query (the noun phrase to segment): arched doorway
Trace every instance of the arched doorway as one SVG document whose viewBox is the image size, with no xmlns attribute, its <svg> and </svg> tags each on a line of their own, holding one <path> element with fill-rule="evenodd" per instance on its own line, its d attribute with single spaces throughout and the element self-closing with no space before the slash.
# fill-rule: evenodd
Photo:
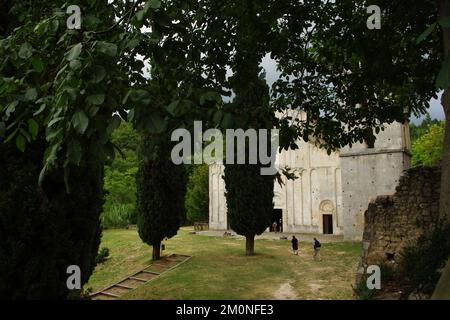
<svg viewBox="0 0 450 320">
<path fill-rule="evenodd" d="M 329 200 L 326 200 L 321 202 L 320 207 L 320 212 L 322 220 L 322 233 L 325 234 L 333 234 L 333 222 L 334 210 L 334 206 L 333 202 Z"/>
</svg>

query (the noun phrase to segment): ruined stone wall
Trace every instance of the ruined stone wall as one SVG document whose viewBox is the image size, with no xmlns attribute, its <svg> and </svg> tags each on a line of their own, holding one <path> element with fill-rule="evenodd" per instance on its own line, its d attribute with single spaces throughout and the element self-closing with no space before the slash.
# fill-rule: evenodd
<svg viewBox="0 0 450 320">
<path fill-rule="evenodd" d="M 414 244 L 421 235 L 432 230 L 437 221 L 439 213 L 439 199 L 440 177 L 441 171 L 439 167 L 415 167 L 405 171 L 399 182 L 394 195 L 386 196 L 380 196 L 370 202 L 365 214 L 365 223 L 363 236 L 362 249 L 358 270 L 357 279 L 365 273 L 367 266 L 374 264 L 377 265 L 388 262 L 395 267 L 401 259 L 402 249 L 406 246 Z"/>
</svg>

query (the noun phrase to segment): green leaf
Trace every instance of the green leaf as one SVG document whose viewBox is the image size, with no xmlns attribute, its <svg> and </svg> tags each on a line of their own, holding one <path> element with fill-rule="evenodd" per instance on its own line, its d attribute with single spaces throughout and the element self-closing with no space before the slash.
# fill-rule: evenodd
<svg viewBox="0 0 450 320">
<path fill-rule="evenodd" d="M 35 140 L 39 131 L 39 124 L 33 119 L 29 119 L 28 122 L 28 131 L 29 131 L 31 135 L 33 140 Z"/>
<path fill-rule="evenodd" d="M 26 147 L 26 140 L 24 136 L 19 134 L 16 138 L 16 147 L 23 153 L 25 151 Z"/>
<path fill-rule="evenodd" d="M 147 5 L 148 4 L 150 8 L 155 9 L 159 9 L 161 6 L 161 0 L 150 0 L 146 3 L 146 7 Z"/>
<path fill-rule="evenodd" d="M 66 53 L 66 58 L 69 62 L 70 61 L 77 59 L 80 55 L 82 49 L 82 45 L 83 44 L 79 43 L 75 45 Z"/>
<path fill-rule="evenodd" d="M 26 90 L 25 95 L 25 99 L 28 101 L 32 101 L 36 100 L 38 93 L 37 95 L 37 90 L 34 88 L 30 88 Z"/>
<path fill-rule="evenodd" d="M 62 135 L 63 129 L 61 128 L 57 129 L 59 130 L 55 130 L 52 128 L 48 130 L 47 131 L 46 136 L 46 140 L 49 142 L 53 140 L 58 137 L 62 137 Z"/>
<path fill-rule="evenodd" d="M 4 142 L 5 143 L 6 143 L 12 140 L 16 135 L 19 130 L 17 127 L 6 139 Z"/>
<path fill-rule="evenodd" d="M 437 23 L 436 22 L 431 25 L 417 38 L 416 43 L 416 44 L 420 44 L 423 41 L 433 32 L 437 25 Z"/>
<path fill-rule="evenodd" d="M 54 126 L 52 125 L 64 119 L 64 117 L 57 117 L 53 119 L 48 123 L 47 127 L 49 127 Z"/>
<path fill-rule="evenodd" d="M 83 110 L 76 112 L 73 116 L 71 121 L 73 125 L 73 126 L 77 131 L 78 133 L 83 134 L 87 130 L 89 123 L 89 119 L 85 113 Z"/>
<path fill-rule="evenodd" d="M 130 121 L 130 122 L 134 120 L 135 110 L 136 109 L 131 109 L 128 113 L 128 121 Z"/>
<path fill-rule="evenodd" d="M 148 91 L 141 89 L 131 89 L 129 93 L 129 97 L 130 97 L 132 102 L 142 102 L 142 100 L 147 99 L 149 95 Z"/>
<path fill-rule="evenodd" d="M 127 44 L 126 47 L 132 49 L 133 49 L 138 46 L 140 42 L 140 38 L 136 37 L 135 37 L 131 39 L 130 39 Z"/>
<path fill-rule="evenodd" d="M 176 100 L 169 104 L 169 106 L 167 108 L 168 112 L 173 116 L 176 116 L 177 114 L 177 108 L 180 102 L 180 100 Z"/>
<path fill-rule="evenodd" d="M 106 71 L 104 67 L 96 65 L 96 66 L 93 67 L 92 79 L 90 80 L 94 83 L 98 83 L 102 81 L 105 77 L 106 75 Z"/>
<path fill-rule="evenodd" d="M 31 45 L 27 42 L 23 43 L 25 44 L 22 44 L 19 50 L 19 52 L 18 54 L 20 58 L 25 59 L 29 59 L 32 55 L 32 51 L 33 49 Z"/>
<path fill-rule="evenodd" d="M 96 45 L 96 49 L 100 52 L 107 55 L 111 57 L 115 57 L 117 55 L 117 51 L 118 49 L 116 44 L 115 46 L 115 44 L 103 41 L 99 41 Z"/>
<path fill-rule="evenodd" d="M 201 95 L 200 100 L 200 105 L 204 105 L 205 101 L 215 101 L 219 104 L 222 100 L 222 98 L 219 93 L 212 91 L 209 92 L 204 93 L 206 94 Z"/>
<path fill-rule="evenodd" d="M 22 128 L 20 128 L 19 131 L 26 139 L 29 143 L 31 142 L 32 138 L 28 132 Z"/>
<path fill-rule="evenodd" d="M 436 86 L 437 88 L 446 89 L 450 86 L 450 56 L 447 56 L 436 79 Z"/>
<path fill-rule="evenodd" d="M 99 105 L 103 104 L 103 103 L 105 99 L 105 95 L 103 94 L 94 94 L 96 95 L 91 95 L 86 98 L 86 102 L 90 105 Z"/>
<path fill-rule="evenodd" d="M 98 112 L 100 108 L 101 107 L 96 106 L 92 106 L 90 107 L 88 112 L 90 117 L 95 117 Z"/>
<path fill-rule="evenodd" d="M 76 59 L 71 61 L 70 60 L 69 67 L 73 70 L 79 70 L 81 68 L 82 64 L 80 61 L 81 60 Z"/>
<path fill-rule="evenodd" d="M 14 112 L 18 104 L 18 101 L 16 100 L 12 102 L 7 105 L 5 112 L 6 115 L 9 119 L 10 114 Z"/>
<path fill-rule="evenodd" d="M 60 148 L 60 144 L 58 143 L 47 148 L 44 154 L 44 165 L 39 175 L 38 184 L 41 186 L 48 171 L 49 167 L 51 167 L 56 162 L 57 158 L 57 154 Z"/>
<path fill-rule="evenodd" d="M 35 71 L 39 73 L 43 71 L 44 69 L 44 65 L 42 61 L 39 57 L 34 56 L 31 58 L 31 62 Z"/>
<path fill-rule="evenodd" d="M 32 115 L 35 116 L 36 116 L 43 112 L 46 108 L 46 104 L 44 104 L 46 103 L 42 104 L 38 110 Z"/>
<path fill-rule="evenodd" d="M 144 9 L 142 9 L 138 11 L 135 16 L 137 20 L 137 21 L 142 22 L 146 13 L 146 10 Z"/>
<path fill-rule="evenodd" d="M 136 13 L 136 17 L 137 21 L 142 22 L 147 14 L 149 9 L 157 9 L 161 7 L 161 1 L 159 0 L 150 0 L 145 3 L 144 8 L 140 10 Z"/>
</svg>

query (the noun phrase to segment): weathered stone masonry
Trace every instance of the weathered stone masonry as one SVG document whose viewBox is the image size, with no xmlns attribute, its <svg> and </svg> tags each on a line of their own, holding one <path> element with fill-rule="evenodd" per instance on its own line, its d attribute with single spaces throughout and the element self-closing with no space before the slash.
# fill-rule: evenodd
<svg viewBox="0 0 450 320">
<path fill-rule="evenodd" d="M 377 197 L 374 201 L 370 202 L 366 212 L 361 255 L 359 263 L 357 281 L 365 272 L 367 267 L 371 265 L 389 262 L 395 267 L 400 260 L 402 249 L 409 245 L 414 244 L 422 234 L 432 231 L 439 217 L 439 195 L 441 171 L 439 167 L 415 167 L 405 171 L 399 182 L 394 195 Z"/>
</svg>

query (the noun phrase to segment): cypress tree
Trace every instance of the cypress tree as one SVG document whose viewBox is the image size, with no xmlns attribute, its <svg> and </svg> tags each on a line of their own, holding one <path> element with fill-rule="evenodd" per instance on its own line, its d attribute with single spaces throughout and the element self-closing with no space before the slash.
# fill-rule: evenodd
<svg viewBox="0 0 450 320">
<path fill-rule="evenodd" d="M 81 286 L 87 282 L 95 267 L 95 258 L 99 248 L 101 234 L 100 215 L 103 203 L 103 191 L 102 168 L 88 163 L 78 167 L 71 167 L 69 184 L 72 193 L 66 193 L 63 173 L 57 170 L 48 175 L 42 187 L 37 186 L 38 178 L 41 169 L 45 143 L 42 139 L 30 146 L 26 154 L 21 153 L 13 144 L 2 144 L 0 148 L 0 299 L 61 299 L 78 297 L 79 291 L 69 291 L 66 282 L 68 277 L 67 266 L 78 265 L 81 271 Z"/>
<path fill-rule="evenodd" d="M 238 233 L 246 237 L 246 255 L 254 255 L 254 237 L 261 234 L 270 226 L 273 208 L 273 199 L 274 181 L 272 176 L 268 176 L 260 175 L 260 165 L 225 165 L 224 178 L 226 187 L 227 213 L 231 229 Z"/>
<path fill-rule="evenodd" d="M 161 251 L 161 242 L 166 238 L 170 238 L 176 235 L 185 215 L 184 201 L 186 190 L 186 184 L 185 167 L 182 165 L 174 165 L 170 158 L 170 150 L 169 145 L 159 144 L 155 147 L 151 135 L 143 135 L 142 144 L 140 150 L 140 164 L 137 176 L 137 200 L 138 228 L 139 234 L 142 240 L 153 247 L 152 259 L 156 260 L 160 259 Z"/>
<path fill-rule="evenodd" d="M 270 225 L 273 212 L 274 176 L 260 175 L 262 166 L 259 162 L 256 164 L 225 164 L 224 176 L 228 215 L 230 226 L 235 232 L 246 237 L 246 255 L 254 255 L 254 237 L 264 232 Z M 247 72 L 238 72 L 236 76 L 236 82 L 241 81 L 236 94 L 236 98 L 231 105 L 234 111 L 252 119 L 246 129 L 258 129 L 262 128 L 271 129 L 274 121 L 274 115 L 269 106 L 269 91 L 263 73 L 259 73 L 257 59 L 253 64 L 253 72 L 248 72 L 252 68 L 246 68 Z M 249 161 L 249 150 L 246 144 L 246 163 Z M 267 150 L 271 149 L 269 136 Z"/>
</svg>

